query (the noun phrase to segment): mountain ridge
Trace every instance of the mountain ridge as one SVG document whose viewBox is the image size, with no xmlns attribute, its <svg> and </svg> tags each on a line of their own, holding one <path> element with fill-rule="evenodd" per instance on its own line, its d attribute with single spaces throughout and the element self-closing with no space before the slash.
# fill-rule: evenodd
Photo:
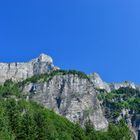
<svg viewBox="0 0 140 140">
<path fill-rule="evenodd" d="M 21 81 L 33 76 L 34 75 L 45 73 L 48 73 L 54 70 L 59 69 L 59 68 L 54 66 L 52 58 L 50 56 L 43 54 L 40 55 L 40 56 L 27 62 L 18 62 L 4 63 L 0 63 L 0 83 L 4 83 L 6 80 L 11 79 L 14 81 Z"/>
<path fill-rule="evenodd" d="M 130 108 L 128 104 L 127 99 L 127 93 L 130 97 L 128 99 L 131 104 L 131 107 L 133 107 L 133 100 L 136 101 L 132 97 L 131 93 L 136 96 L 137 106 L 139 105 L 139 101 L 137 99 L 140 95 L 140 87 L 134 83 L 125 81 L 121 83 L 107 83 L 102 80 L 98 73 L 94 73 L 87 76 L 85 73 L 73 70 L 63 70 L 53 65 L 53 60 L 49 55 L 41 54 L 40 56 L 27 62 L 23 63 L 0 63 L 0 83 L 5 85 L 7 82 L 12 81 L 16 82 L 16 86 L 20 88 L 21 95 L 28 101 L 34 101 L 38 103 L 60 115 L 65 117 L 72 122 L 79 123 L 82 127 L 89 119 L 96 130 L 107 130 L 109 125 L 110 120 L 116 122 L 121 119 L 125 119 L 125 121 L 129 120 L 129 124 L 131 131 L 134 131 L 136 139 L 138 139 L 139 133 L 139 128 L 140 124 L 139 117 L 134 118 L 135 115 L 140 115 L 136 111 Z M 108 113 L 105 111 L 110 111 L 117 114 L 117 118 L 112 119 L 111 112 L 107 118 Z M 125 117 L 128 113 L 128 118 L 126 119 Z M 97 96 L 101 95 L 100 100 Z M 134 123 L 138 124 L 138 126 L 132 124 Z M 113 108 L 115 104 L 115 108 Z"/>
<path fill-rule="evenodd" d="M 17 80 L 18 81 L 24 80 L 33 76 L 34 75 L 48 73 L 55 70 L 59 70 L 60 68 L 56 66 L 54 66 L 52 57 L 44 53 L 41 53 L 39 56 L 28 61 L 24 62 L 7 62 L 9 63 L 4 62 L 0 62 L 0 71 L 4 71 L 5 72 L 0 72 L 0 83 L 4 83 L 5 81 L 6 80 L 11 79 L 15 81 Z M 104 89 L 108 91 L 111 91 L 111 88 L 112 90 L 114 85 L 114 89 L 118 89 L 119 87 L 123 87 L 123 86 L 127 87 L 129 86 L 133 88 L 139 88 L 140 86 L 139 84 L 136 84 L 133 82 L 126 81 L 122 82 L 114 82 L 108 83 L 102 80 L 99 74 L 95 72 L 91 74 L 89 74 L 89 76 L 93 82 L 95 86 L 100 87 L 98 88 Z M 16 78 L 16 74 L 12 74 L 14 70 L 15 69 L 19 70 L 19 75 L 22 75 L 23 73 L 23 77 L 21 76 L 14 79 L 13 77 L 15 76 Z M 30 70 L 32 74 L 30 74 L 25 76 L 24 73 L 30 72 Z M 2 76 L 3 74 L 8 73 L 9 70 L 9 76 Z M 36 69 L 36 73 L 35 71 L 34 69 Z M 12 75 L 14 76 L 10 76 L 10 74 Z M 27 66 L 27 70 L 26 68 Z M 40 68 L 40 72 L 39 70 Z M 32 68 L 29 68 L 30 67 Z M 1 80 L 2 79 L 4 80 Z"/>
</svg>

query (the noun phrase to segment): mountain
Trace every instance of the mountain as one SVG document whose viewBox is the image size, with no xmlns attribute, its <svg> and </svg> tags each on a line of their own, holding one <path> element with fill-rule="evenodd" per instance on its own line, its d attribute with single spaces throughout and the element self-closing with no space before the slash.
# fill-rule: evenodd
<svg viewBox="0 0 140 140">
<path fill-rule="evenodd" d="M 24 62 L 20 63 L 16 62 L 17 63 L 0 63 L 0 83 L 2 83 L 6 81 L 4 80 L 11 79 L 14 81 L 19 81 L 24 80 L 34 75 L 40 74 L 43 73 L 47 73 L 57 69 L 59 69 L 59 68 L 54 66 L 53 63 L 53 61 L 51 57 L 47 55 L 43 54 L 42 53 L 39 57 L 32 60 L 28 62 L 22 63 Z"/>
<path fill-rule="evenodd" d="M 140 103 L 140 86 L 135 84 L 132 82 L 124 81 L 126 82 L 118 83 L 107 83 L 102 80 L 100 76 L 96 73 L 90 75 L 90 78 L 93 83 L 95 88 L 99 91 L 98 94 L 98 98 L 100 101 L 101 106 L 104 111 L 104 114 L 108 121 L 109 122 L 117 123 L 118 122 L 122 119 L 124 119 L 133 133 L 135 139 L 140 140 L 140 109 L 139 111 Z"/>
<path fill-rule="evenodd" d="M 38 78 L 38 82 L 32 83 L 32 81 L 28 82 L 23 86 L 22 85 L 23 89 L 22 92 L 25 93 L 25 96 L 28 96 L 30 100 L 36 101 L 37 102 L 54 111 L 61 115 L 65 116 L 66 117 L 73 122 L 79 122 L 82 126 L 89 119 L 90 119 L 94 126 L 96 130 L 106 129 L 108 127 L 108 123 L 104 116 L 102 111 L 98 100 L 96 95 L 96 91 L 87 76 L 83 77 L 79 75 L 80 73 L 73 71 L 67 71 L 69 72 L 63 71 L 56 71 L 58 72 L 54 72 L 54 75 L 49 79 L 43 80 L 41 79 L 50 77 L 48 75 L 44 75 L 44 77 Z"/>
<path fill-rule="evenodd" d="M 131 138 L 130 132 L 128 128 L 124 122 L 120 122 L 119 124 L 115 125 L 110 125 L 108 131 L 106 132 L 100 131 L 96 131 L 90 123 L 91 122 L 87 122 L 84 128 L 81 128 L 79 124 L 75 124 L 70 122 L 70 121 L 63 117 L 58 115 L 52 111 L 49 110 L 40 105 L 39 105 L 34 102 L 29 101 L 25 101 L 24 99 L 15 99 L 8 97 L 10 98 L 1 98 L 0 101 L 0 140 L 117 140 L 120 138 L 127 140 Z"/>
<path fill-rule="evenodd" d="M 135 89 L 139 89 L 139 85 L 134 84 L 133 82 L 125 81 L 121 83 L 107 83 L 103 81 L 99 75 L 100 74 L 94 73 L 92 74 L 89 75 L 89 76 L 95 87 L 95 88 L 99 89 L 103 89 L 107 91 L 108 92 L 115 90 L 117 90 L 122 87 L 129 87 Z"/>
<path fill-rule="evenodd" d="M 121 140 L 129 140 L 131 135 L 135 139 L 139 139 L 139 130 L 140 124 L 139 117 L 140 109 L 139 111 L 140 101 L 139 99 L 140 95 L 140 86 L 130 82 L 126 81 L 122 83 L 107 83 L 102 80 L 98 73 L 94 73 L 87 76 L 85 73 L 74 70 L 62 70 L 54 65 L 51 57 L 42 53 L 40 56 L 28 62 L 20 63 L 0 63 L 0 98 L 6 100 L 10 98 L 17 100 L 26 100 L 26 102 L 35 102 L 40 105 L 66 118 L 73 123 L 78 123 L 84 128 L 86 123 L 90 121 L 90 123 L 96 131 L 101 131 L 107 134 L 111 129 L 116 128 L 113 135 Z M 121 130 L 125 135 L 124 131 L 128 132 L 127 127 L 123 127 L 126 122 L 130 130 L 128 137 L 124 138 L 123 134 L 119 136 L 120 128 L 117 128 L 118 125 L 125 129 Z M 110 127 L 110 123 L 114 125 L 114 127 Z M 102 136 L 98 140 L 102 139 L 104 140 L 107 138 L 101 138 Z M 114 137 L 109 140 L 115 140 Z M 120 123 L 123 121 L 124 123 Z M 118 135 L 119 137 L 115 136 Z"/>
<path fill-rule="evenodd" d="M 50 56 L 43 54 L 42 53 L 39 57 L 32 60 L 28 62 L 22 63 L 10 63 L 8 64 L 4 63 L 0 63 L 0 82 L 3 83 L 7 80 L 11 79 L 13 81 L 18 82 L 22 81 L 26 81 L 32 77 L 37 75 L 44 74 L 48 74 L 54 71 L 54 73 L 54 74 L 50 80 L 43 81 L 37 81 L 36 83 L 28 82 L 28 83 L 24 85 L 22 84 L 23 91 L 21 92 L 26 93 L 27 97 L 30 97 L 30 99 L 35 101 L 56 112 L 66 117 L 73 122 L 78 122 L 82 125 L 84 124 L 86 120 L 90 119 L 93 123 L 96 129 L 98 130 L 105 129 L 108 127 L 108 123 L 104 116 L 102 111 L 98 100 L 96 96 L 96 91 L 92 85 L 92 84 L 89 79 L 85 74 L 75 73 L 73 71 L 65 74 L 65 71 L 58 71 L 58 73 L 55 73 L 55 71 L 59 69 L 59 68 L 54 66 L 52 58 Z M 44 75 L 44 77 L 48 78 L 48 75 Z M 81 77 L 79 77 L 83 74 L 85 76 Z M 41 76 L 40 80 L 43 78 Z"/>
</svg>

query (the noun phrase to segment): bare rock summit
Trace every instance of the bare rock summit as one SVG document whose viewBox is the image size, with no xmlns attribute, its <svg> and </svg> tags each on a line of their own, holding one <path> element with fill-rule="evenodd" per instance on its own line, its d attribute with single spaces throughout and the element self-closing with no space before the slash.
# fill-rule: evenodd
<svg viewBox="0 0 140 140">
<path fill-rule="evenodd" d="M 52 72 L 51 71 L 59 69 L 59 68 L 54 66 L 53 63 L 53 59 L 49 56 L 45 54 L 41 54 L 40 56 L 36 58 L 31 60 L 28 62 L 21 62 L 5 63 L 0 63 L 0 83 L 4 83 L 6 80 L 11 79 L 14 81 L 21 81 L 31 77 L 34 75 L 46 73 Z"/>
</svg>

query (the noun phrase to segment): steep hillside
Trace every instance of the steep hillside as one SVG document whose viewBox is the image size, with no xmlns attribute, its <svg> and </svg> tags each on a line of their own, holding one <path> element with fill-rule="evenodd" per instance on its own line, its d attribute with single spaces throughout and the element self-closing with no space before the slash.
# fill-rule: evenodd
<svg viewBox="0 0 140 140">
<path fill-rule="evenodd" d="M 108 132 L 99 132 L 95 131 L 90 122 L 87 122 L 84 129 L 79 126 L 78 124 L 74 124 L 69 121 L 66 119 L 57 115 L 53 112 L 33 102 L 28 102 L 22 99 L 16 99 L 16 100 L 9 97 L 10 98 L 1 98 L 0 101 L 0 140 L 118 140 L 118 138 L 121 138 L 125 140 L 129 140 L 131 138 L 129 130 L 126 125 L 122 122 L 115 126 L 114 125 L 110 125 Z"/>
<path fill-rule="evenodd" d="M 38 58 L 32 59 L 32 60 L 28 62 L 22 62 L 18 63 L 20 62 L 6 63 L 0 63 L 0 83 L 4 83 L 5 81 L 6 80 L 11 79 L 15 81 L 19 81 L 24 80 L 37 74 L 48 73 L 54 70 L 59 69 L 59 68 L 54 66 L 53 63 L 53 61 L 51 57 L 47 55 L 43 54 L 41 54 Z"/>
<path fill-rule="evenodd" d="M 117 90 L 114 90 L 108 93 L 104 91 L 100 92 L 100 93 L 98 96 L 99 100 L 100 100 L 103 107 L 105 111 L 105 115 L 109 122 L 117 123 L 118 122 L 122 119 L 126 120 L 125 121 L 128 125 L 134 134 L 137 140 L 140 136 L 139 130 L 140 124 L 140 92 L 139 90 L 128 87 L 122 87 Z"/>
<path fill-rule="evenodd" d="M 140 125 L 140 113 L 139 109 L 140 105 L 140 86 L 135 84 L 132 82 L 124 81 L 126 82 L 118 83 L 107 83 L 102 80 L 98 74 L 94 73 L 89 76 L 95 88 L 97 89 L 98 93 L 98 98 L 100 101 L 101 106 L 102 104 L 102 108 L 104 111 L 105 116 L 108 120 L 110 122 L 116 123 L 120 121 L 118 120 L 124 119 L 133 133 L 133 134 L 135 137 L 135 139 L 140 140 L 140 129 L 139 131 Z"/>
<path fill-rule="evenodd" d="M 108 127 L 108 123 L 104 116 L 103 115 L 99 102 L 96 95 L 96 91 L 93 86 L 93 85 L 90 80 L 84 73 L 75 71 L 64 71 L 60 70 L 62 71 L 57 71 L 53 72 L 49 75 L 45 74 L 39 77 L 37 77 L 36 81 L 31 81 L 35 78 L 26 79 L 28 80 L 22 82 L 21 84 L 23 89 L 22 90 L 25 96 L 29 97 L 29 99 L 37 102 L 52 110 L 53 110 L 59 114 L 64 116 L 66 117 L 73 122 L 79 122 L 82 126 L 87 120 L 91 119 L 90 120 L 93 124 L 96 130 L 106 129 Z"/>
<path fill-rule="evenodd" d="M 47 118 L 46 116 L 43 116 L 42 125 L 46 125 L 47 119 L 52 120 L 51 124 L 50 128 L 43 129 L 43 136 L 42 140 L 46 139 L 53 140 L 53 139 L 57 140 L 65 138 L 65 139 L 88 140 L 119 140 L 129 140 L 132 135 L 136 139 L 140 139 L 139 126 L 140 128 L 140 113 L 139 109 L 140 103 L 139 99 L 140 95 L 140 86 L 136 85 L 132 82 L 114 83 L 109 84 L 103 81 L 100 76 L 96 72 L 90 75 L 86 75 L 85 73 L 73 70 L 59 70 L 59 68 L 54 66 L 52 58 L 46 55 L 42 54 L 39 57 L 25 63 L 12 63 L 8 64 L 4 63 L 0 63 L 0 91 L 1 109 L 1 113 L 7 109 L 11 108 L 5 108 L 6 104 L 13 103 L 17 110 L 14 110 L 13 109 L 11 117 L 15 116 L 16 112 L 17 111 L 19 116 L 14 121 L 12 125 L 18 124 L 20 128 L 12 128 L 9 119 L 8 113 L 4 115 L 8 117 L 1 120 L 6 123 L 7 122 L 7 126 L 5 131 L 2 130 L 0 135 L 6 139 L 24 139 L 22 133 L 26 133 L 27 139 L 39 139 L 38 133 L 42 133 L 35 122 L 46 112 L 50 114 L 51 118 Z M 26 132 L 22 132 L 20 127 L 23 125 L 24 119 L 29 121 L 24 125 L 28 128 Z M 62 125 L 67 131 L 61 134 L 58 126 L 61 127 L 61 120 L 59 123 L 58 118 L 62 119 Z M 34 117 L 36 112 L 40 113 L 37 118 Z M 47 129 L 49 132 L 49 136 L 53 138 L 48 138 L 47 131 Z M 52 124 L 56 122 L 55 119 L 58 121 L 58 124 Z M 28 113 L 26 117 L 26 112 L 29 108 Z M 21 118 L 25 115 L 26 118 Z M 29 133 L 30 129 L 32 134 Z M 39 110 L 43 110 L 40 112 L 38 112 Z M 55 115 L 55 118 L 51 117 Z M 76 133 L 80 133 L 80 136 Z M 50 133 L 55 132 L 51 135 Z M 128 126 L 127 128 L 126 123 Z M 129 128 L 131 131 L 130 133 Z"/>
<path fill-rule="evenodd" d="M 58 115 L 51 110 L 49 110 L 43 106 L 29 100 L 28 101 L 23 98 L 25 98 L 18 87 L 19 84 L 16 84 L 10 80 L 7 80 L 4 84 L 0 86 L 0 136 L 0 140 L 116 140 L 120 139 L 125 140 L 130 140 L 131 138 L 131 133 L 128 128 L 126 124 L 122 120 L 118 123 L 116 125 L 112 124 L 110 124 L 107 131 L 96 131 L 91 121 L 87 120 L 84 124 L 82 129 L 79 124 L 70 122 L 70 121 L 63 117 Z"/>
</svg>

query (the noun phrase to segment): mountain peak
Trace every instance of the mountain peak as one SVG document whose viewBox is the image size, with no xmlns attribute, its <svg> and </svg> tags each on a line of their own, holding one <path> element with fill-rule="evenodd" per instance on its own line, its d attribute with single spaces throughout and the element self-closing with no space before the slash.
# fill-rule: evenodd
<svg viewBox="0 0 140 140">
<path fill-rule="evenodd" d="M 49 55 L 42 53 L 36 58 L 31 60 L 31 62 L 47 62 L 48 64 L 52 64 L 53 62 L 53 60 Z"/>
<path fill-rule="evenodd" d="M 91 74 L 90 77 L 91 80 L 95 87 L 99 89 L 104 89 L 109 92 L 110 90 L 110 88 L 108 84 L 103 81 L 98 73 L 95 72 Z"/>
<path fill-rule="evenodd" d="M 41 54 L 40 55 L 40 56 L 36 58 L 31 60 L 28 62 L 23 62 L 7 63 L 0 63 L 0 83 L 4 83 L 6 80 L 11 79 L 15 81 L 19 81 L 24 80 L 28 78 L 33 76 L 34 75 L 46 73 L 52 72 L 51 71 L 59 69 L 59 68 L 54 66 L 53 61 L 53 59 L 49 56 L 43 53 Z"/>
<path fill-rule="evenodd" d="M 39 60 L 43 62 L 44 60 L 46 62 L 47 61 L 51 63 L 53 63 L 53 61 L 51 57 L 43 53 L 41 55 L 40 53 Z"/>
</svg>

